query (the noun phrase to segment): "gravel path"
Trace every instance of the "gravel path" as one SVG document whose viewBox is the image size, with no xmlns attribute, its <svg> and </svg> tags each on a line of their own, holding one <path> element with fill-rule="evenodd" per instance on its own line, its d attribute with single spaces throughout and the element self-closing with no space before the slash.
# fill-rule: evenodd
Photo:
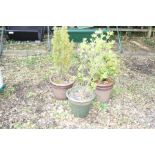
<svg viewBox="0 0 155 155">
<path fill-rule="evenodd" d="M 109 104 L 102 105 L 98 103 L 95 103 L 87 117 L 83 119 L 74 117 L 71 113 L 68 101 L 56 101 L 54 98 L 49 81 L 49 77 L 52 72 L 52 64 L 49 56 L 39 56 L 23 58 L 9 57 L 2 57 L 0 63 L 3 73 L 5 81 L 8 84 L 4 94 L 0 94 L 0 128 L 155 128 L 155 54 L 153 54 L 149 57 L 145 54 L 140 56 L 136 54 L 131 55 L 125 54 L 121 54 L 122 64 L 122 71 L 120 75 L 116 80 L 116 81 Z"/>
</svg>

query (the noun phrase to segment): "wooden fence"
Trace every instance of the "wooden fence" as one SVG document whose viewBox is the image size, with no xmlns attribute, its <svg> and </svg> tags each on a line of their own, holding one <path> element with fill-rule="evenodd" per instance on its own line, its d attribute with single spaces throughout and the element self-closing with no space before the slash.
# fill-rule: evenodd
<svg viewBox="0 0 155 155">
<path fill-rule="evenodd" d="M 119 26 L 118 27 L 120 32 L 142 32 L 146 33 L 147 37 L 150 38 L 152 36 L 154 36 L 155 30 L 155 26 L 134 26 L 136 27 L 132 26 L 126 26 L 128 27 L 123 26 L 125 27 Z M 118 30 L 114 27 L 109 27 L 109 29 L 113 31 L 117 31 Z"/>
</svg>

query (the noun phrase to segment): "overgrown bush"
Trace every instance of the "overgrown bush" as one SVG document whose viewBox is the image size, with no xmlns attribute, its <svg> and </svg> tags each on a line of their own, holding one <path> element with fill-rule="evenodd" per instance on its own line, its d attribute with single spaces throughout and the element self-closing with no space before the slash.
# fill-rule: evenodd
<svg viewBox="0 0 155 155">
<path fill-rule="evenodd" d="M 113 32 L 108 32 L 107 35 L 103 34 L 103 33 L 100 29 L 93 34 L 91 40 L 90 38 L 90 42 L 86 39 L 84 39 L 82 43 L 80 45 L 80 53 L 79 51 L 80 63 L 81 63 L 79 67 L 78 80 L 79 80 L 84 83 L 88 83 L 86 84 L 89 85 L 93 88 L 95 88 L 97 82 L 103 82 L 107 80 L 112 79 L 119 73 L 119 61 L 118 57 L 112 50 L 114 43 L 114 41 L 109 39 L 113 34 Z"/>
<path fill-rule="evenodd" d="M 74 46 L 73 42 L 70 42 L 69 37 L 69 35 L 67 31 L 67 27 L 55 27 L 54 30 L 54 34 L 52 40 L 52 56 L 55 69 L 59 77 L 65 77 L 69 70 L 71 66 L 73 54 L 73 50 Z"/>
</svg>

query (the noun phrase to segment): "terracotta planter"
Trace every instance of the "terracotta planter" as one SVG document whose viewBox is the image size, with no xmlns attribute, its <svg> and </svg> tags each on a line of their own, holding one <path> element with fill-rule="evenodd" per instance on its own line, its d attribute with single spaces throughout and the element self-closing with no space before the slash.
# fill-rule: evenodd
<svg viewBox="0 0 155 155">
<path fill-rule="evenodd" d="M 110 97 L 111 91 L 113 87 L 113 83 L 114 82 L 110 81 L 106 83 L 97 83 L 96 90 L 96 96 L 98 101 L 101 102 L 108 102 Z"/>
<path fill-rule="evenodd" d="M 59 84 L 55 83 L 51 80 L 52 87 L 53 93 L 56 99 L 63 100 L 67 99 L 66 95 L 66 91 L 71 88 L 72 88 L 72 87 L 74 83 L 74 81 L 71 82 L 66 84 Z"/>
</svg>

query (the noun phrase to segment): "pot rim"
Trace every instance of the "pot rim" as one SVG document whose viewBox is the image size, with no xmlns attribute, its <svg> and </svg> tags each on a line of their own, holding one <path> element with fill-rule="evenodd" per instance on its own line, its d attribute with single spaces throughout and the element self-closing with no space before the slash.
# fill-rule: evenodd
<svg viewBox="0 0 155 155">
<path fill-rule="evenodd" d="M 111 82 L 106 84 L 98 83 L 96 83 L 96 87 L 112 87 L 114 85 L 114 81 L 112 79 Z"/>
<path fill-rule="evenodd" d="M 68 83 L 64 84 L 65 83 L 58 84 L 52 81 L 52 78 L 50 78 L 50 81 L 52 85 L 60 87 L 58 86 L 63 87 L 65 87 L 71 85 L 75 83 L 75 80 L 72 81 Z"/>
<path fill-rule="evenodd" d="M 68 99 L 74 102 L 74 104 L 77 104 L 80 105 L 78 104 L 82 105 L 92 104 L 90 102 L 94 100 L 96 96 L 94 92 L 92 92 L 92 97 L 89 97 L 91 98 L 84 101 L 80 101 L 76 99 L 72 98 L 69 96 L 69 92 L 73 89 L 80 87 L 78 86 L 75 87 L 71 88 L 66 91 L 66 95 Z M 81 103 L 82 103 L 83 104 L 81 104 Z"/>
</svg>

